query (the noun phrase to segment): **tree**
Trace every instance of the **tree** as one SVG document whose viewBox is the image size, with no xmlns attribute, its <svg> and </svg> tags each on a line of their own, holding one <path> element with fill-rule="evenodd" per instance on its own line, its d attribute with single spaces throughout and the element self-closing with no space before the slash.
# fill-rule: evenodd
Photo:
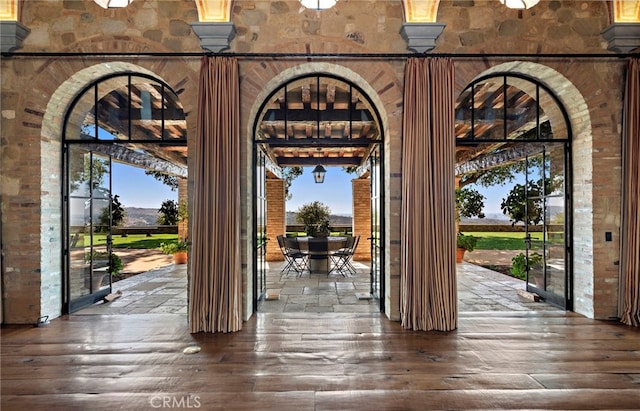
<svg viewBox="0 0 640 411">
<path fill-rule="evenodd" d="M 126 211 L 121 203 L 120 203 L 118 194 L 112 197 L 111 206 L 111 215 L 109 212 L 109 206 L 103 208 L 98 220 L 99 222 L 99 226 L 106 231 L 110 224 L 115 227 L 123 224 L 126 217 Z"/>
<path fill-rule="evenodd" d="M 114 195 L 112 202 L 112 226 L 122 226 L 126 217 L 126 211 L 121 203 L 120 203 L 118 195 Z"/>
<path fill-rule="evenodd" d="M 109 173 L 108 160 L 104 158 L 86 153 L 83 159 L 84 164 L 81 170 L 76 167 L 72 167 L 70 174 L 70 191 L 74 192 L 84 184 L 87 183 L 87 190 L 94 190 L 103 185 L 105 175 Z M 89 186 L 89 182 L 91 182 L 91 186 Z"/>
<path fill-rule="evenodd" d="M 285 183 L 285 200 L 289 200 L 293 197 L 289 190 L 293 180 L 299 176 L 303 174 L 303 168 L 299 166 L 292 167 L 283 167 L 283 176 Z"/>
<path fill-rule="evenodd" d="M 509 217 L 513 225 L 519 222 L 527 224 L 539 224 L 542 220 L 542 201 L 540 197 L 542 193 L 542 179 L 537 182 L 529 181 L 526 186 L 522 184 L 516 184 L 511 190 L 508 195 L 501 203 L 501 208 L 504 214 Z"/>
<path fill-rule="evenodd" d="M 463 217 L 468 218 L 475 217 L 482 218 L 486 217 L 482 211 L 484 207 L 484 196 L 476 190 L 465 187 L 456 189 L 456 217 L 458 221 Z"/>
<path fill-rule="evenodd" d="M 176 225 L 178 221 L 179 211 L 178 203 L 173 200 L 165 200 L 158 211 L 159 213 L 158 219 L 157 221 L 159 225 Z"/>
<path fill-rule="evenodd" d="M 304 225 L 304 229 L 307 235 L 310 236 L 328 235 L 330 230 L 330 211 L 329 207 L 318 201 L 302 205 L 297 211 L 296 220 L 299 224 Z"/>
</svg>

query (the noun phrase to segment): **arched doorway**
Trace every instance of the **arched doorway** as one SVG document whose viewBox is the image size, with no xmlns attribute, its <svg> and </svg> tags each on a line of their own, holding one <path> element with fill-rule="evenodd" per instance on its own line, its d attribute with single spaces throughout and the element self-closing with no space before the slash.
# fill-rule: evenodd
<svg viewBox="0 0 640 411">
<path fill-rule="evenodd" d="M 549 302 L 566 309 L 572 309 L 572 279 L 571 254 L 572 246 L 571 165 L 571 124 L 566 111 L 558 98 L 548 87 L 531 76 L 509 72 L 496 72 L 476 78 L 460 95 L 456 105 L 456 175 L 463 184 L 480 181 L 490 173 L 499 172 L 511 179 L 521 178 L 509 195 L 513 201 L 503 200 L 502 209 L 510 218 L 512 225 L 522 224 L 526 288 Z"/>
<path fill-rule="evenodd" d="M 175 91 L 163 81 L 150 74 L 132 71 L 124 71 L 105 75 L 88 83 L 72 101 L 65 115 L 62 134 L 63 164 L 63 280 L 64 284 L 63 312 L 72 312 L 98 301 L 111 292 L 111 276 L 117 263 L 112 251 L 112 230 L 117 198 L 112 191 L 112 167 L 115 162 L 128 164 L 164 175 L 186 178 L 187 151 L 186 118 L 182 105 Z"/>
<path fill-rule="evenodd" d="M 379 112 L 370 98 L 355 83 L 337 76 L 326 74 L 311 73 L 289 79 L 270 93 L 263 101 L 256 115 L 253 128 L 254 176 L 254 246 L 253 303 L 255 312 L 266 295 L 266 259 L 269 252 L 268 248 L 277 249 L 278 245 L 273 236 L 286 235 L 286 225 L 281 221 L 275 231 L 269 222 L 266 187 L 267 176 L 277 179 L 283 179 L 283 169 L 287 167 L 343 167 L 352 171 L 355 179 L 365 179 L 368 183 L 366 211 L 367 224 L 366 228 L 355 222 L 360 215 L 353 215 L 353 223 L 347 235 L 356 236 L 361 240 L 355 253 L 366 254 L 370 262 L 369 275 L 369 296 L 377 301 L 380 309 L 384 310 L 384 248 L 384 187 L 382 179 L 384 174 L 383 149 L 383 130 Z"/>
</svg>

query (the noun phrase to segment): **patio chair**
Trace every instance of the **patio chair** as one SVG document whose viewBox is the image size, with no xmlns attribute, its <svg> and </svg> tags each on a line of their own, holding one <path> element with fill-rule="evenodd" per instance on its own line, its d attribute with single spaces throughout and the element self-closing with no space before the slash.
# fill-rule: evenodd
<svg viewBox="0 0 640 411">
<path fill-rule="evenodd" d="M 347 239 L 344 247 L 331 253 L 330 255 L 333 265 L 329 273 L 330 274 L 335 271 L 346 277 L 349 274 L 356 274 L 356 270 L 351 261 L 359 240 L 360 236 L 355 237 L 347 237 Z"/>
<path fill-rule="evenodd" d="M 298 239 L 294 237 L 284 237 L 280 234 L 277 239 L 281 249 L 287 263 L 280 273 L 295 271 L 299 277 L 301 276 L 305 270 L 309 270 L 308 261 L 308 254 L 300 248 L 300 245 Z"/>
</svg>

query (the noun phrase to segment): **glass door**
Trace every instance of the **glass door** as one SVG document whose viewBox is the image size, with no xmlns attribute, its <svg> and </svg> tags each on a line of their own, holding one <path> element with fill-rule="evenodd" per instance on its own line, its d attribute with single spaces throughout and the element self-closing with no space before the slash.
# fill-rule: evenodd
<svg viewBox="0 0 640 411">
<path fill-rule="evenodd" d="M 112 205 L 111 188 L 111 157 L 92 152 L 82 145 L 67 145 L 66 154 L 66 183 L 67 187 L 66 206 L 67 227 L 65 235 L 66 277 L 66 301 L 69 312 L 73 312 L 97 302 L 111 292 L 111 252 L 111 209 Z"/>
<path fill-rule="evenodd" d="M 370 173 L 371 211 L 371 267 L 370 271 L 371 289 L 371 295 L 378 300 L 380 306 L 380 310 L 384 311 L 384 295 L 382 275 L 383 271 L 383 259 L 382 240 L 383 236 L 382 205 L 382 189 L 381 185 L 382 177 L 382 165 L 380 148 L 378 145 L 372 152 L 369 158 Z"/>
<path fill-rule="evenodd" d="M 256 268 L 256 281 L 254 281 L 254 306 L 257 311 L 260 304 L 265 300 L 267 284 L 266 276 L 268 268 L 266 260 L 267 244 L 267 229 L 266 225 L 267 219 L 266 174 L 266 159 L 264 151 L 258 147 L 256 154 L 255 203 L 255 225 L 256 229 L 254 257 Z"/>
<path fill-rule="evenodd" d="M 566 145 L 562 143 L 541 145 L 539 153 L 526 157 L 526 178 L 525 189 L 527 224 L 526 229 L 527 261 L 527 290 L 538 294 L 548 302 L 563 308 L 570 308 L 570 304 L 569 249 L 567 242 L 569 225 L 567 220 L 568 200 L 566 193 Z"/>
</svg>

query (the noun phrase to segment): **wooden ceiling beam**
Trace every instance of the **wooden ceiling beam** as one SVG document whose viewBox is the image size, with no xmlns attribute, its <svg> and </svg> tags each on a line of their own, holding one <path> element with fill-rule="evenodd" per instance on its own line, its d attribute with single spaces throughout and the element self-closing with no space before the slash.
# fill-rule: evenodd
<svg viewBox="0 0 640 411">
<path fill-rule="evenodd" d="M 299 166 L 314 166 L 320 164 L 324 166 L 359 166 L 363 160 L 361 157 L 326 157 L 322 158 L 312 157 L 289 157 L 285 158 L 278 158 L 278 165 L 282 167 Z"/>
<path fill-rule="evenodd" d="M 116 161 L 135 166 L 149 170 L 157 171 L 176 176 L 186 178 L 187 176 L 187 165 L 176 164 L 159 158 L 153 155 L 133 150 L 120 144 L 85 144 L 84 147 L 92 151 L 111 156 Z"/>
</svg>

